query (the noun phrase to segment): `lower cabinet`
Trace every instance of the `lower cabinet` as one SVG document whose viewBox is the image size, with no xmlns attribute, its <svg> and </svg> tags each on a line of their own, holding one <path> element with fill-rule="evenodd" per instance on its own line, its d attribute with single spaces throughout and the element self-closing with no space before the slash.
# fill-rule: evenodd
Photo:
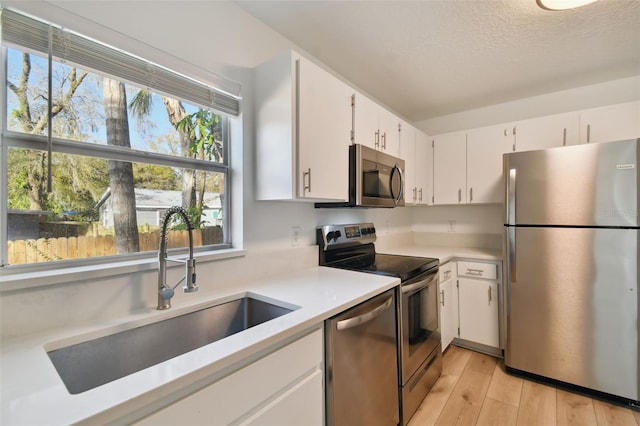
<svg viewBox="0 0 640 426">
<path fill-rule="evenodd" d="M 457 286 L 459 310 L 458 337 L 463 340 L 495 348 L 500 348 L 499 315 L 500 293 L 499 295 L 500 271 L 499 263 L 493 263 L 460 261 L 457 264 Z"/>
<path fill-rule="evenodd" d="M 323 335 L 321 329 L 317 329 L 292 343 L 184 398 L 150 415 L 137 423 L 143 425 L 209 424 L 268 425 L 322 425 L 324 416 L 323 365 Z"/>
<path fill-rule="evenodd" d="M 439 296 L 440 308 L 440 313 L 441 345 L 443 351 L 447 348 L 454 338 L 457 333 L 458 313 L 458 300 L 454 285 L 455 281 L 455 262 L 449 262 L 440 266 L 439 270 L 440 274 L 440 292 Z"/>
</svg>

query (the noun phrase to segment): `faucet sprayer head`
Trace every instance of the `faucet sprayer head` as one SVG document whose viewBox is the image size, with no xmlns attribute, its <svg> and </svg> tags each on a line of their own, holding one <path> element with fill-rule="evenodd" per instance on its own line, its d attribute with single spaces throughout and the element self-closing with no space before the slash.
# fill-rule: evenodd
<svg viewBox="0 0 640 426">
<path fill-rule="evenodd" d="M 195 258 L 188 258 L 185 263 L 185 284 L 182 290 L 186 293 L 194 292 L 198 291 L 198 287 L 196 283 L 195 260 Z"/>
</svg>

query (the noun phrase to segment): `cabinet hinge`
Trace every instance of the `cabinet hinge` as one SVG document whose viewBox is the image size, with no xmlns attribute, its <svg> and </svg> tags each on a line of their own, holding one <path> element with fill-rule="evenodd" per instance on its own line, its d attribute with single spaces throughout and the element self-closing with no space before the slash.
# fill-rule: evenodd
<svg viewBox="0 0 640 426">
<path fill-rule="evenodd" d="M 459 288 L 459 282 L 460 281 L 456 280 L 456 288 Z"/>
<path fill-rule="evenodd" d="M 352 94 L 351 97 L 351 106 L 354 107 L 355 105 L 355 94 Z"/>
<path fill-rule="evenodd" d="M 434 204 L 435 200 L 434 202 L 434 197 L 432 194 L 432 204 Z"/>
<path fill-rule="evenodd" d="M 460 327 L 457 328 L 458 336 L 459 338 L 460 336 Z"/>
<path fill-rule="evenodd" d="M 436 147 L 435 146 L 435 142 L 436 141 L 432 140 L 432 148 Z"/>
<path fill-rule="evenodd" d="M 350 140 L 352 144 L 354 143 L 355 139 L 355 137 L 354 130 L 351 130 L 350 133 Z"/>
<path fill-rule="evenodd" d="M 401 132 L 402 128 L 401 130 L 402 124 L 400 123 L 398 123 L 398 131 Z"/>
</svg>

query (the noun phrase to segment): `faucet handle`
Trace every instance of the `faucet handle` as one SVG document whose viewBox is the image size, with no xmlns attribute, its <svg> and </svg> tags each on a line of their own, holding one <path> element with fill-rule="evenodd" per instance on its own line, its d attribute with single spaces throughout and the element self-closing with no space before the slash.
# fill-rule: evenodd
<svg viewBox="0 0 640 426">
<path fill-rule="evenodd" d="M 159 291 L 159 294 L 161 298 L 168 301 L 169 300 L 173 297 L 175 293 L 173 289 L 172 288 L 167 286 L 163 286 Z"/>
</svg>

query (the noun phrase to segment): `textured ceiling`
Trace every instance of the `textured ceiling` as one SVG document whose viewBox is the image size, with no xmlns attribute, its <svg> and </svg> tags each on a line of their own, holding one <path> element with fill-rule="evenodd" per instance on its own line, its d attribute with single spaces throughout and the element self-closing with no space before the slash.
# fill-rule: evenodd
<svg viewBox="0 0 640 426">
<path fill-rule="evenodd" d="M 550 12 L 538 8 L 535 0 L 434 0 L 412 1 L 242 1 L 237 2 L 242 8 L 304 49 L 379 101 L 411 120 L 415 121 L 566 89 L 640 74 L 640 0 L 603 0 L 574 10 Z"/>
</svg>

